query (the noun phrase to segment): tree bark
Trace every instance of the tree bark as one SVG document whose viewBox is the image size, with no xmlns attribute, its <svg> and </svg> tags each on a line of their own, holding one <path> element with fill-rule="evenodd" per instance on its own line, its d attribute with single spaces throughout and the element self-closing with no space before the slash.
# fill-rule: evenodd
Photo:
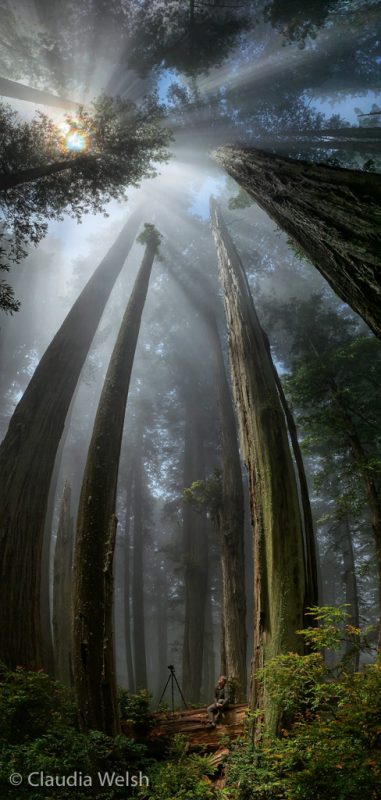
<svg viewBox="0 0 381 800">
<path fill-rule="evenodd" d="M 299 444 L 296 425 L 280 379 L 272 358 L 269 339 L 263 330 L 264 339 L 272 371 L 286 420 L 294 457 L 298 474 L 300 495 L 303 514 L 304 532 L 305 576 L 305 596 L 304 605 L 305 609 L 318 604 L 319 599 L 318 580 L 318 561 L 315 535 L 307 481 L 301 449 Z M 308 620 L 308 626 L 312 621 Z"/>
<path fill-rule="evenodd" d="M 246 698 L 247 675 L 246 670 L 246 603 L 244 549 L 244 503 L 241 466 L 235 417 L 216 321 L 214 317 L 209 320 L 209 336 L 213 356 L 215 380 L 218 397 L 222 460 L 222 489 L 221 506 L 218 516 L 218 523 L 221 539 L 222 590 L 224 611 L 223 618 L 225 632 L 224 643 L 226 654 L 226 675 L 237 684 L 236 702 L 243 702 Z"/>
<path fill-rule="evenodd" d="M 338 296 L 352 307 L 365 321 L 377 336 L 381 338 L 381 266 L 380 245 L 381 223 L 381 175 L 344 169 L 286 158 L 250 148 L 227 146 L 217 150 L 216 157 L 226 170 L 294 241 L 326 279 Z"/>
<path fill-rule="evenodd" d="M 295 476 L 288 441 L 285 420 L 262 332 L 255 310 L 244 270 L 216 203 L 211 200 L 211 221 L 217 248 L 220 278 L 223 286 L 229 337 L 229 351 L 235 398 L 239 421 L 242 453 L 248 470 L 251 513 L 254 538 L 254 581 L 255 619 L 252 688 L 252 705 L 264 708 L 266 728 L 270 731 L 276 732 L 280 716 L 279 708 L 271 701 L 262 685 L 258 682 L 256 672 L 270 658 L 289 651 L 302 652 L 302 643 L 295 630 L 302 628 L 305 585 L 303 550 L 303 535 Z"/>
<path fill-rule="evenodd" d="M 73 519 L 71 515 L 71 489 L 69 484 L 65 483 L 61 506 L 56 545 L 54 563 L 53 625 L 55 673 L 56 679 L 68 686 L 72 686 L 72 643 L 71 630 L 72 608 L 72 585 L 73 581 L 72 564 L 74 533 Z"/>
<path fill-rule="evenodd" d="M 43 90 L 38 90 L 15 81 L 0 76 L 0 95 L 3 96 L 52 107 L 57 107 L 66 110 L 78 111 L 80 104 L 76 102 L 53 94 L 53 93 Z"/>
<path fill-rule="evenodd" d="M 132 470 L 130 470 L 128 478 L 127 493 L 127 511 L 124 534 L 125 563 L 124 570 L 124 584 L 123 588 L 124 594 L 124 618 L 126 649 L 126 660 L 127 670 L 128 688 L 130 692 L 135 692 L 135 683 L 132 654 L 131 631 L 131 590 L 130 571 L 131 567 L 130 562 L 130 549 L 131 511 L 132 489 L 132 483 L 133 479 Z"/>
<path fill-rule="evenodd" d="M 118 238 L 86 285 L 46 351 L 11 419 L 8 431 L 0 448 L 0 538 L 2 543 L 0 597 L 0 657 L 11 667 L 18 665 L 31 668 L 42 667 L 40 607 L 40 570 L 45 518 L 51 477 L 68 410 L 85 360 L 109 296 L 135 238 L 141 218 L 139 209 L 131 215 Z"/>
<path fill-rule="evenodd" d="M 143 495 L 143 477 L 144 473 L 143 450 L 143 432 L 141 422 L 135 457 L 133 503 L 133 560 L 132 593 L 133 639 L 134 669 L 136 690 L 147 689 L 148 684 L 147 677 L 147 665 L 145 635 L 144 588 L 144 571 L 143 567 L 144 547 Z"/>
<path fill-rule="evenodd" d="M 0 175 L 0 191 L 5 191 L 12 188 L 61 172 L 65 170 L 84 167 L 97 161 L 98 157 L 91 155 L 85 155 L 72 158 L 68 158 L 48 164 L 42 165 L 11 174 L 4 174 Z"/>
<path fill-rule="evenodd" d="M 135 351 L 152 267 L 159 243 L 159 238 L 154 228 L 150 234 L 141 266 L 125 312 L 109 365 L 97 412 L 83 480 L 79 506 L 75 552 L 74 633 L 74 678 L 79 711 L 80 726 L 82 730 L 97 729 L 114 736 L 120 729 L 117 710 L 112 628 L 111 588 L 112 580 L 112 559 L 116 527 L 115 508 L 120 451 L 128 392 Z"/>
</svg>

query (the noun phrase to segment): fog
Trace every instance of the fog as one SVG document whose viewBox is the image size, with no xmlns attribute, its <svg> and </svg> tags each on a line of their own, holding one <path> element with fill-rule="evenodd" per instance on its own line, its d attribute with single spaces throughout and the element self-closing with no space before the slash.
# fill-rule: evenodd
<svg viewBox="0 0 381 800">
<path fill-rule="evenodd" d="M 187 397 L 200 414 L 205 474 L 193 475 L 192 482 L 212 475 L 221 465 L 217 403 L 210 349 L 202 313 L 192 301 L 193 288 L 216 314 L 227 365 L 227 329 L 217 268 L 217 254 L 209 222 L 209 198 L 216 197 L 243 263 L 259 316 L 270 340 L 274 360 L 282 376 L 293 370 L 293 334 L 283 331 L 275 310 L 286 306 L 289 312 L 314 295 L 322 295 L 326 307 L 364 334 L 365 324 L 335 294 L 317 270 L 290 247 L 288 237 L 250 197 L 233 207 L 240 190 L 213 157 L 217 146 L 239 142 L 291 156 L 352 168 L 380 171 L 380 153 L 362 141 L 341 141 L 339 135 L 327 147 L 318 131 L 358 129 L 357 105 L 367 115 L 380 96 L 380 5 L 372 1 L 320 3 L 325 13 L 299 14 L 299 28 L 293 25 L 293 4 L 258 2 L 197 4 L 196 15 L 206 7 L 228 26 L 217 34 L 211 25 L 208 47 L 200 35 L 188 46 L 185 34 L 189 11 L 187 0 L 98 3 L 90 0 L 60 2 L 0 0 L 4 31 L 0 47 L 0 75 L 28 87 L 50 92 L 90 108 L 92 100 L 102 94 L 140 102 L 147 93 L 156 91 L 173 134 L 168 162 L 156 164 L 157 176 L 126 187 L 126 199 L 107 202 L 102 213 L 84 214 L 79 224 L 64 209 L 61 220 L 49 218 L 47 233 L 35 247 L 29 242 L 26 257 L 2 274 L 22 305 L 16 314 L 2 314 L 0 323 L 1 391 L 1 438 L 40 360 L 85 285 L 135 209 L 141 209 L 141 226 L 152 223 L 161 234 L 160 257 L 154 263 L 133 366 L 122 442 L 116 510 L 118 523 L 114 562 L 115 596 L 114 616 L 118 684 L 131 688 L 126 657 L 125 615 L 134 611 L 124 596 L 125 569 L 133 581 L 133 527 L 136 514 L 128 485 L 141 457 L 143 505 L 141 532 L 144 546 L 143 573 L 147 686 L 157 702 L 167 677 L 167 664 L 174 664 L 182 682 L 185 599 L 183 536 L 184 510 L 184 457 Z M 115 283 L 87 357 L 66 421 L 53 477 L 46 535 L 51 538 L 49 560 L 50 606 L 53 601 L 54 554 L 65 482 L 72 488 L 71 513 L 75 517 L 95 417 L 109 361 L 144 252 L 144 244 L 135 242 Z M 332 564 L 332 583 L 323 587 L 322 601 L 346 602 L 340 547 L 328 519 L 333 500 L 321 477 L 320 489 L 313 481 L 323 457 L 317 450 L 305 456 L 322 566 Z M 210 603 L 201 697 L 206 702 L 220 667 L 221 578 L 216 527 L 211 516 L 192 511 L 195 531 L 205 522 L 208 541 L 208 595 Z M 376 621 L 376 583 L 368 509 L 363 507 L 351 522 L 359 585 L 360 617 L 369 624 Z M 57 124 L 66 111 L 3 96 L 26 123 L 40 110 Z M 252 628 L 251 566 L 247 564 L 247 631 Z M 247 489 L 246 482 L 246 558 L 251 552 Z M 207 278 L 207 291 L 198 276 Z M 374 129 L 381 118 L 374 116 Z"/>
</svg>

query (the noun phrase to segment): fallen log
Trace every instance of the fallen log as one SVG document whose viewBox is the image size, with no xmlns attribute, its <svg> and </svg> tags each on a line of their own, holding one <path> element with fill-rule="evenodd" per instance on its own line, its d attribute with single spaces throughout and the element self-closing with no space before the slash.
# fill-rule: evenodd
<svg viewBox="0 0 381 800">
<path fill-rule="evenodd" d="M 246 714 L 249 707 L 245 704 L 238 704 L 226 709 L 215 727 L 208 726 L 207 707 L 177 711 L 173 713 L 169 712 L 159 712 L 152 715 L 151 720 L 151 725 L 148 736 L 148 741 L 155 741 L 168 738 L 176 734 L 183 734 L 186 738 L 190 750 L 201 748 L 207 751 L 217 751 L 221 745 L 221 738 L 226 735 L 231 739 L 236 739 L 243 733 Z"/>
</svg>

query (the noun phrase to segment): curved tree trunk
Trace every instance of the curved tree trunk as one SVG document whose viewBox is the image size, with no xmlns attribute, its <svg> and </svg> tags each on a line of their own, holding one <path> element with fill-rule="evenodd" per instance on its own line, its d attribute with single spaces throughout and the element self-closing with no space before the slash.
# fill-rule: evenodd
<svg viewBox="0 0 381 800">
<path fill-rule="evenodd" d="M 318 563 L 316 542 L 307 481 L 301 449 L 299 444 L 296 425 L 280 379 L 272 358 L 269 339 L 263 330 L 264 339 L 271 367 L 286 420 L 294 457 L 298 474 L 300 495 L 303 514 L 304 531 L 305 573 L 306 579 L 304 609 L 318 604 L 319 599 L 318 578 Z M 310 618 L 307 625 L 311 625 Z"/>
<path fill-rule="evenodd" d="M 141 266 L 125 312 L 109 365 L 97 412 L 83 480 L 79 506 L 75 552 L 74 629 L 74 678 L 79 711 L 80 726 L 82 730 L 97 729 L 114 736 L 119 728 L 117 708 L 112 629 L 112 559 L 117 521 L 115 515 L 116 494 L 120 452 L 128 392 L 135 351 L 152 267 L 160 239 L 153 228 L 150 234 Z"/>
<path fill-rule="evenodd" d="M 377 336 L 381 338 L 381 175 L 295 160 L 250 148 L 227 146 L 217 150 L 216 157 L 226 170 L 296 243 L 326 279 L 338 296 L 359 313 Z"/>
<path fill-rule="evenodd" d="M 305 587 L 303 548 L 303 534 L 294 469 L 289 447 L 285 420 L 261 328 L 253 304 L 244 269 L 215 202 L 211 200 L 211 221 L 217 247 L 220 277 L 224 290 L 229 337 L 229 350 L 235 397 L 239 420 L 242 450 L 248 471 L 251 512 L 254 537 L 254 577 L 255 617 L 253 671 L 253 705 L 263 707 L 267 730 L 275 732 L 279 722 L 279 711 L 257 680 L 256 671 L 270 658 L 289 651 L 302 652 L 303 645 L 295 630 L 302 628 Z"/>
<path fill-rule="evenodd" d="M 85 360 L 109 296 L 135 238 L 141 218 L 139 209 L 131 215 L 119 236 L 88 282 L 47 349 L 11 419 L 8 431 L 0 448 L 0 537 L 2 549 L 0 567 L 0 656 L 11 668 L 20 665 L 31 668 L 42 667 L 40 608 L 40 570 L 45 518 L 51 477 L 68 410 Z"/>
</svg>

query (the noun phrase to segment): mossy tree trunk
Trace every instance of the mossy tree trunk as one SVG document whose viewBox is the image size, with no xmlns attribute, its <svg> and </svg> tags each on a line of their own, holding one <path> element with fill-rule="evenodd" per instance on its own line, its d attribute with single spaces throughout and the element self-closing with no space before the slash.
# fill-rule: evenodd
<svg viewBox="0 0 381 800">
<path fill-rule="evenodd" d="M 88 282 L 47 349 L 11 419 L 7 433 L 0 448 L 0 538 L 2 544 L 0 570 L 0 657 L 10 668 L 19 665 L 31 668 L 41 668 L 42 662 L 40 599 L 41 557 L 49 489 L 56 455 L 70 404 L 85 360 L 109 296 L 135 238 L 141 218 L 141 211 L 137 210 L 131 215 L 119 236 Z"/>
<path fill-rule="evenodd" d="M 359 313 L 377 336 L 381 338 L 381 175 L 350 170 L 283 157 L 251 148 L 226 146 L 217 150 L 216 157 L 226 170 L 292 239 L 326 279 L 338 296 Z"/>
<path fill-rule="evenodd" d="M 270 731 L 277 731 L 280 715 L 278 707 L 270 700 L 263 684 L 258 682 L 256 672 L 273 656 L 290 651 L 302 652 L 302 642 L 295 632 L 303 626 L 303 608 L 305 589 L 303 534 L 295 475 L 289 447 L 286 424 L 263 335 L 252 300 L 244 270 L 216 203 L 211 200 L 211 221 L 217 247 L 220 277 L 223 286 L 229 337 L 229 351 L 235 398 L 239 421 L 242 451 L 248 472 L 251 513 L 254 538 L 254 600 L 255 610 L 252 688 L 252 705 L 264 707 L 266 727 Z"/>
<path fill-rule="evenodd" d="M 114 736 L 119 728 L 117 709 L 112 628 L 112 563 L 116 526 L 115 507 L 120 451 L 129 385 L 138 335 L 152 267 L 159 241 L 158 233 L 151 227 L 142 263 L 127 306 L 109 365 L 97 412 L 82 485 L 79 507 L 75 553 L 74 628 L 74 678 L 79 711 L 80 726 L 82 730 L 97 729 Z"/>
<path fill-rule="evenodd" d="M 227 379 L 223 354 L 215 317 L 209 319 L 208 329 L 213 358 L 215 382 L 218 397 L 222 462 L 222 484 L 221 503 L 218 513 L 218 524 L 220 535 L 222 579 L 224 642 L 226 658 L 226 673 L 229 679 L 236 683 L 236 702 L 243 702 L 246 698 L 247 673 L 246 668 L 246 607 L 244 541 L 244 501 L 240 458 L 238 444 L 238 436 L 230 388 Z"/>
<path fill-rule="evenodd" d="M 68 686 L 72 686 L 72 631 L 71 627 L 72 615 L 72 596 L 73 574 L 72 569 L 74 534 L 74 523 L 71 514 L 71 486 L 66 482 L 64 488 L 61 505 L 54 560 L 53 607 L 53 631 L 55 674 L 56 679 Z"/>
<path fill-rule="evenodd" d="M 297 470 L 301 503 L 303 515 L 305 566 L 305 598 L 304 605 L 305 609 L 318 604 L 319 599 L 317 546 L 315 534 L 307 480 L 303 459 L 294 418 L 277 371 L 272 359 L 270 345 L 267 335 L 263 330 L 264 339 L 270 363 L 287 424 L 288 431 Z M 311 619 L 309 618 L 307 624 L 311 625 Z"/>
</svg>

